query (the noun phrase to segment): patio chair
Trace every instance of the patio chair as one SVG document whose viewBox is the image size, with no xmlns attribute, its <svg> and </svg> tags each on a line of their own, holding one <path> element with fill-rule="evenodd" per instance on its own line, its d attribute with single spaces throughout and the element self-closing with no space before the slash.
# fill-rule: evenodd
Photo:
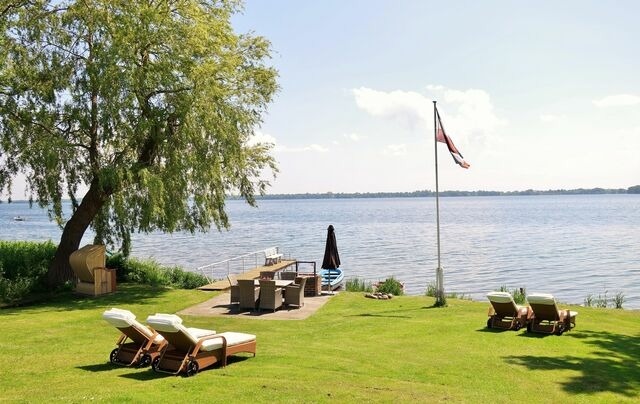
<svg viewBox="0 0 640 404">
<path fill-rule="evenodd" d="M 212 330 L 206 330 L 194 328 L 187 328 L 182 325 L 182 319 L 176 315 L 156 314 L 147 318 L 147 322 L 162 335 L 168 341 L 169 345 L 152 363 L 153 371 L 176 374 L 183 373 L 187 376 L 193 376 L 201 370 L 220 362 L 222 366 L 226 366 L 228 357 L 240 352 L 252 353 L 255 358 L 256 350 L 256 335 L 233 332 L 226 332 L 217 334 Z"/>
<path fill-rule="evenodd" d="M 240 302 L 240 294 L 239 289 L 238 282 L 234 274 L 230 274 L 226 276 L 228 280 L 230 285 L 230 304 L 235 304 Z"/>
<path fill-rule="evenodd" d="M 121 335 L 117 341 L 117 348 L 113 349 L 110 354 L 110 363 L 128 366 L 134 365 L 142 367 L 150 365 L 153 359 L 159 355 L 160 351 L 166 347 L 167 343 L 164 338 L 155 331 L 142 324 L 136 320 L 136 317 L 131 311 L 114 308 L 103 312 L 103 319 L 121 331 Z"/>
<path fill-rule="evenodd" d="M 276 281 L 272 280 L 260 280 L 259 310 L 265 309 L 272 310 L 275 312 L 278 308 L 282 307 L 283 303 L 282 288 L 276 287 Z"/>
<path fill-rule="evenodd" d="M 284 271 L 280 272 L 280 279 L 283 280 L 295 280 L 297 276 L 297 273 L 293 271 Z"/>
<path fill-rule="evenodd" d="M 239 306 L 240 310 L 248 309 L 254 311 L 256 307 L 258 301 L 260 288 L 256 287 L 253 279 L 246 280 L 238 279 L 239 299 Z"/>
<path fill-rule="evenodd" d="M 535 332 L 560 335 L 564 332 L 569 330 L 575 327 L 575 319 L 578 312 L 565 309 L 559 309 L 555 299 L 551 294 L 530 294 L 527 298 L 530 308 L 531 306 L 527 331 L 531 332 Z"/>
<path fill-rule="evenodd" d="M 488 315 L 487 328 L 498 328 L 510 330 L 518 330 L 527 325 L 528 313 L 529 311 L 528 307 L 518 306 L 511 295 L 507 292 L 491 292 L 486 295 L 491 304 Z"/>
<path fill-rule="evenodd" d="M 294 305 L 300 307 L 304 306 L 304 296 L 305 286 L 307 279 L 306 277 L 297 277 L 294 284 L 285 287 L 285 296 L 284 305 L 287 306 Z"/>
</svg>

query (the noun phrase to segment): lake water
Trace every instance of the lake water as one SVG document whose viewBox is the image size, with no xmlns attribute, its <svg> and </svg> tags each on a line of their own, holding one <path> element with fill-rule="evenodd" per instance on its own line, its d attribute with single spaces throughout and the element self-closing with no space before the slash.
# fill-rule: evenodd
<svg viewBox="0 0 640 404">
<path fill-rule="evenodd" d="M 441 256 L 446 291 L 463 293 L 479 300 L 489 291 L 505 285 L 510 289 L 523 287 L 530 291 L 553 293 L 560 301 L 581 304 L 587 295 L 625 293 L 625 308 L 640 308 L 640 195 L 572 195 L 568 196 L 454 197 L 440 198 Z M 333 199 L 259 200 L 259 208 L 252 208 L 241 201 L 229 201 L 227 207 L 232 226 L 229 231 L 189 234 L 134 234 L 132 256 L 155 259 L 164 264 L 176 264 L 191 269 L 276 245 L 288 257 L 321 264 L 328 225 L 334 224 L 343 269 L 347 277 L 359 277 L 373 282 L 392 276 L 404 283 L 408 294 L 423 294 L 428 284 L 434 281 L 437 264 L 435 198 L 383 198 L 379 199 Z M 0 204 L 0 239 L 51 240 L 57 243 L 61 232 L 40 208 L 29 209 L 27 203 Z M 239 260 L 228 265 L 217 267 L 216 271 L 238 270 Z M 251 267 L 265 258 L 248 257 L 242 265 Z M 14 216 L 23 216 L 26 221 L 13 221 Z M 82 242 L 91 243 L 91 234 Z"/>
</svg>

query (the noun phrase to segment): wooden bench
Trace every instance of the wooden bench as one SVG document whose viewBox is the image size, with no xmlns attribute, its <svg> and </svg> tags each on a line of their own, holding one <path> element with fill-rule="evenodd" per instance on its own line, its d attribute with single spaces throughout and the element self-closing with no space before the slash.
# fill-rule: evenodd
<svg viewBox="0 0 640 404">
<path fill-rule="evenodd" d="M 281 261 L 284 254 L 278 253 L 278 248 L 276 247 L 271 247 L 264 250 L 265 256 L 265 266 L 271 265 Z"/>
</svg>

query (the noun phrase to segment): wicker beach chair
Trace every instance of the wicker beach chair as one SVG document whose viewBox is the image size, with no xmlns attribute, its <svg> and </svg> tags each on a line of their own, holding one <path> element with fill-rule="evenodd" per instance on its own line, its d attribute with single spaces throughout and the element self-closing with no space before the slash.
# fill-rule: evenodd
<svg viewBox="0 0 640 404">
<path fill-rule="evenodd" d="M 162 335 L 168 341 L 169 345 L 152 363 L 153 371 L 176 374 L 184 373 L 188 376 L 193 376 L 199 371 L 218 363 L 226 367 L 228 357 L 241 352 L 252 353 L 255 357 L 256 349 L 256 335 L 234 332 L 226 332 L 218 334 L 215 331 L 195 328 L 187 328 L 182 325 L 182 319 L 176 315 L 164 314 L 156 314 L 147 318 L 147 322 Z"/>
<path fill-rule="evenodd" d="M 489 292 L 487 297 L 491 304 L 488 315 L 487 328 L 498 328 L 510 330 L 518 330 L 523 327 L 526 327 L 529 311 L 528 307 L 520 306 L 516 304 L 511 295 L 507 292 Z"/>
<path fill-rule="evenodd" d="M 527 331 L 534 332 L 560 335 L 564 332 L 569 330 L 575 327 L 575 319 L 578 312 L 565 309 L 559 309 L 555 299 L 551 294 L 543 294 L 535 293 L 527 296 L 527 300 L 530 306 L 529 323 L 528 321 Z"/>
<path fill-rule="evenodd" d="M 110 363 L 128 366 L 134 365 L 137 366 L 149 366 L 154 358 L 158 356 L 161 350 L 165 348 L 167 343 L 164 338 L 155 331 L 142 324 L 136 320 L 136 317 L 131 311 L 114 308 L 103 312 L 103 319 L 121 331 L 121 335 L 117 341 L 117 348 L 113 349 L 110 354 Z"/>
</svg>

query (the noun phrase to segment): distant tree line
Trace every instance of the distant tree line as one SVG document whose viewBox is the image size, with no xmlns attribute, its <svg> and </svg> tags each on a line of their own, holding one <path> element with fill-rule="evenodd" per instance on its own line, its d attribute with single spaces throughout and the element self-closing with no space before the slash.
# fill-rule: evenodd
<svg viewBox="0 0 640 404">
<path fill-rule="evenodd" d="M 559 189 L 553 190 L 535 190 L 531 189 L 520 191 L 458 191 L 454 190 L 442 191 L 438 195 L 445 197 L 486 196 L 516 196 L 539 195 L 570 195 L 593 194 L 640 194 L 640 184 L 626 189 L 622 188 L 612 189 L 598 188 Z M 435 191 L 427 190 L 421 190 L 410 192 L 402 192 L 336 193 L 331 192 L 323 193 L 278 194 L 268 194 L 257 197 L 257 199 L 342 199 L 365 198 L 400 198 L 423 197 L 435 197 Z"/>
</svg>

